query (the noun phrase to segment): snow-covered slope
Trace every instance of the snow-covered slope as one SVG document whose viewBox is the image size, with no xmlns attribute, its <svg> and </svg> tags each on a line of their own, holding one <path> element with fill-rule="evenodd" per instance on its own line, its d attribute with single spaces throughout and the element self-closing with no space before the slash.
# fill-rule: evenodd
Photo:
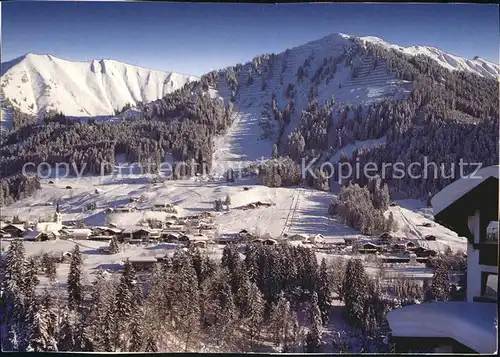
<svg viewBox="0 0 500 357">
<path fill-rule="evenodd" d="M 339 109 L 347 105 L 356 108 L 359 104 L 363 107 L 378 101 L 404 99 L 412 90 L 412 82 L 397 78 L 395 71 L 388 70 L 385 61 L 359 50 L 359 46 L 368 42 L 386 49 L 391 49 L 402 52 L 409 57 L 420 55 L 429 57 L 448 70 L 466 71 L 483 77 L 496 78 L 500 75 L 500 66 L 478 58 L 471 60 L 449 54 L 433 47 L 419 46 L 403 47 L 391 44 L 377 37 L 356 37 L 340 33 L 336 33 L 277 54 L 262 55 L 245 64 L 227 68 L 207 75 L 210 84 L 216 87 L 219 95 L 228 100 L 232 98 L 240 116 L 255 119 L 237 122 L 239 132 L 257 133 L 254 129 L 260 129 L 257 124 L 261 122 L 266 128 L 267 133 L 263 133 L 269 140 L 263 140 L 258 134 L 247 137 L 240 136 L 232 139 L 232 146 L 237 147 L 239 152 L 252 153 L 258 148 L 259 154 L 267 150 L 269 156 L 273 144 L 279 138 L 279 149 L 285 148 L 288 136 L 299 124 L 301 111 L 306 108 L 312 97 L 321 105 L 331 98 L 335 100 L 334 117 L 338 117 Z M 273 118 L 272 100 L 273 96 L 277 107 L 281 112 L 293 100 L 294 108 L 289 123 L 279 132 L 278 121 Z M 355 112 L 350 110 L 349 117 Z"/>
<path fill-rule="evenodd" d="M 25 113 L 34 114 L 53 109 L 60 111 L 69 116 L 88 116 L 109 115 L 113 113 L 115 109 L 120 109 L 128 103 L 135 104 L 140 101 L 147 102 L 155 100 L 183 86 L 186 82 L 199 79 L 193 76 L 148 69 L 112 60 L 96 60 L 89 62 L 74 62 L 65 60 L 49 55 L 28 54 L 9 62 L 2 64 L 2 73 L 1 84 L 6 97 L 17 107 Z"/>
<path fill-rule="evenodd" d="M 384 47 L 400 51 L 410 56 L 424 55 L 431 58 L 446 69 L 470 72 L 480 76 L 496 78 L 500 75 L 500 66 L 496 64 L 478 57 L 473 59 L 469 59 L 448 53 L 434 47 L 417 45 L 413 46 L 405 47 L 400 46 L 389 43 L 380 38 L 371 36 L 359 37 L 361 41 L 374 43 Z"/>
</svg>

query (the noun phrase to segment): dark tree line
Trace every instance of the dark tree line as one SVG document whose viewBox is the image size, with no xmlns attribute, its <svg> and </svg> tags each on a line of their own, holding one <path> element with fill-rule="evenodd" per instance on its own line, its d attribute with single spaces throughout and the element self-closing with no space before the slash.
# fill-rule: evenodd
<svg viewBox="0 0 500 357">
<path fill-rule="evenodd" d="M 194 248 L 179 250 L 162 262 L 156 264 L 145 282 L 140 283 L 130 261 L 126 261 L 120 274 L 108 277 L 101 271 L 96 274 L 91 284 L 84 283 L 86 273 L 78 246 L 72 250 L 65 294 L 54 284 L 57 264 L 48 254 L 27 258 L 21 240 L 14 240 L 1 258 L 1 307 L 2 349 L 13 351 L 46 351 L 145 352 L 198 350 L 203 343 L 232 351 L 237 344 L 244 351 L 254 351 L 256 346 L 271 337 L 274 344 L 286 351 L 321 352 L 323 330 L 329 323 L 330 310 L 335 297 L 345 303 L 345 318 L 360 329 L 366 337 L 377 338 L 387 332 L 386 313 L 395 307 L 425 300 L 448 300 L 451 296 L 448 270 L 458 256 L 448 253 L 444 255 L 435 270 L 434 277 L 422 287 L 416 282 L 402 278 L 383 279 L 383 274 L 369 276 L 360 260 L 339 258 L 328 263 L 323 259 L 319 264 L 317 254 L 309 248 L 284 244 L 272 246 L 250 244 L 243 255 L 234 244 L 225 246 L 220 262 L 215 261 Z M 49 286 L 42 294 L 36 289 L 42 273 L 49 277 Z"/>
<path fill-rule="evenodd" d="M 221 262 L 217 263 L 193 248 L 187 251 L 179 250 L 171 257 L 156 265 L 146 284 L 139 284 L 131 263 L 127 261 L 117 279 L 110 278 L 99 272 L 90 286 L 83 285 L 85 272 L 78 245 L 72 252 L 65 294 L 61 295 L 52 291 L 41 295 L 34 291 L 39 281 L 37 275 L 42 272 L 53 275 L 53 261 L 46 255 L 39 261 L 26 258 L 22 241 L 14 239 L 2 263 L 2 327 L 8 334 L 2 334 L 2 349 L 20 351 L 148 351 L 153 352 L 170 348 L 186 351 L 195 349 L 204 338 L 217 346 L 232 346 L 234 341 L 251 350 L 263 337 L 261 329 L 275 331 L 274 342 L 285 350 L 297 348 L 303 341 L 296 311 L 300 304 L 311 304 L 318 312 L 316 330 L 328 322 L 325 318 L 331 299 L 325 262 L 318 266 L 315 253 L 309 249 L 285 245 L 277 247 L 251 246 L 244 259 L 234 246 L 230 245 L 224 249 Z M 236 332 L 243 326 L 250 333 L 241 335 Z M 174 347 L 170 346 L 172 335 L 179 343 Z M 54 284 L 49 289 L 58 289 Z"/>
<path fill-rule="evenodd" d="M 0 206 L 6 206 L 14 202 L 30 196 L 34 193 L 40 188 L 40 184 L 39 180 L 37 176 L 27 176 L 19 174 L 0 178 Z"/>
<path fill-rule="evenodd" d="M 108 174 L 113 171 L 116 156 L 123 153 L 129 162 L 136 162 L 142 165 L 143 173 L 159 169 L 166 153 L 171 153 L 174 159 L 175 173 L 174 178 L 210 170 L 212 162 L 212 139 L 214 135 L 222 134 L 232 123 L 231 106 L 225 107 L 221 101 L 213 99 L 201 92 L 191 93 L 196 88 L 197 82 L 191 84 L 157 101 L 141 106 L 146 116 L 142 119 L 124 120 L 117 122 L 87 122 L 70 120 L 61 113 L 48 114 L 44 120 L 45 125 L 33 123 L 8 133 L 2 140 L 0 166 L 2 174 L 3 201 L 5 205 L 33 193 L 32 180 L 21 179 L 17 176 L 27 162 L 37 165 L 43 162 L 55 167 L 56 163 L 68 163 L 71 173 L 94 174 Z M 20 184 L 14 187 L 13 181 Z"/>
<path fill-rule="evenodd" d="M 302 181 L 300 166 L 288 157 L 278 157 L 266 161 L 259 165 L 259 176 L 261 184 L 270 187 L 284 187 L 296 185 Z"/>
<path fill-rule="evenodd" d="M 329 210 L 330 215 L 337 214 L 345 224 L 358 230 L 362 233 L 371 235 L 378 232 L 395 230 L 395 222 L 391 212 L 388 218 L 384 217 L 384 212 L 388 209 L 390 201 L 389 191 L 387 184 L 382 184 L 379 178 L 370 181 L 368 185 L 362 187 L 357 184 L 350 183 L 346 186 L 342 187 L 338 198 L 333 201 Z"/>
</svg>

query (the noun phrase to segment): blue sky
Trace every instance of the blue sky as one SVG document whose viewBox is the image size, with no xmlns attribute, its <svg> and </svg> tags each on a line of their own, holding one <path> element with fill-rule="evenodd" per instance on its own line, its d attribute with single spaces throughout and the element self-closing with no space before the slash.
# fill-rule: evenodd
<svg viewBox="0 0 500 357">
<path fill-rule="evenodd" d="M 262 53 L 276 53 L 335 32 L 340 32 L 360 36 L 379 36 L 389 42 L 401 45 L 430 45 L 461 56 L 471 58 L 477 55 L 498 64 L 499 42 L 498 5 L 448 4 L 221 4 L 130 2 L 2 2 L 2 61 L 7 61 L 27 53 L 48 53 L 65 59 L 86 61 L 93 59 L 110 58 L 146 67 L 196 75 L 241 62 L 245 62 Z"/>
</svg>

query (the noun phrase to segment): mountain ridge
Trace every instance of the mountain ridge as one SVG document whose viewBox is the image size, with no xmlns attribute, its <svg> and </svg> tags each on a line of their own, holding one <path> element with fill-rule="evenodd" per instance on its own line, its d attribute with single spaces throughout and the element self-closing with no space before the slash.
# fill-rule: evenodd
<svg viewBox="0 0 500 357">
<path fill-rule="evenodd" d="M 21 111 L 28 114 L 38 114 L 53 109 L 70 116 L 92 116 L 113 115 L 115 110 L 129 103 L 133 106 L 140 102 L 149 102 L 159 99 L 190 81 L 199 80 L 199 77 L 153 69 L 112 59 L 97 59 L 86 61 L 71 61 L 49 54 L 28 53 L 17 58 L 2 64 L 2 87 L 5 98 L 9 99 Z M 470 59 L 445 52 L 435 47 L 420 45 L 405 47 L 390 43 L 381 38 L 373 36 L 354 36 L 340 32 L 331 34 L 279 53 L 284 54 L 291 52 L 322 52 L 326 55 L 343 47 L 348 48 L 351 43 L 371 43 L 386 49 L 398 51 L 408 56 L 424 55 L 434 60 L 441 66 L 447 69 L 468 72 L 479 76 L 497 79 L 500 75 L 500 66 L 487 60 L 477 57 Z M 51 66 L 55 69 L 55 73 L 43 73 Z M 58 86 L 59 90 L 53 94 L 52 85 Z M 73 76 L 79 72 L 80 79 L 75 81 Z"/>
<path fill-rule="evenodd" d="M 115 109 L 120 109 L 129 102 L 133 106 L 139 102 L 148 102 L 158 99 L 171 92 L 182 87 L 187 82 L 198 80 L 198 77 L 171 72 L 156 70 L 130 64 L 111 59 L 105 59 L 86 61 L 70 61 L 48 54 L 37 54 L 29 53 L 10 61 L 2 64 L 2 89 L 6 97 L 21 111 L 30 114 L 37 114 L 51 110 L 62 111 L 65 115 L 76 116 L 89 116 L 112 115 Z"/>
</svg>

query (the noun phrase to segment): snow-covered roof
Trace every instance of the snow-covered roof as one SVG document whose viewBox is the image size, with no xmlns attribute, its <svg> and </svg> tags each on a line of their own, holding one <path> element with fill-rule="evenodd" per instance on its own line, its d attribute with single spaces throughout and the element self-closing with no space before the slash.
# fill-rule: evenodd
<svg viewBox="0 0 500 357">
<path fill-rule="evenodd" d="M 76 228 L 72 229 L 67 229 L 68 233 L 74 236 L 89 236 L 92 234 L 92 230 L 88 228 Z"/>
<path fill-rule="evenodd" d="M 98 229 L 112 231 L 110 232 L 118 233 L 122 232 L 122 230 L 116 227 L 99 226 L 91 227 L 94 229 Z"/>
<path fill-rule="evenodd" d="M 157 258 L 154 256 L 143 256 L 139 257 L 133 257 L 129 258 L 129 260 L 131 263 L 138 262 L 145 262 L 143 263 L 152 262 L 157 262 Z"/>
<path fill-rule="evenodd" d="M 134 233 L 140 231 L 145 231 L 149 233 L 151 233 L 151 229 L 147 227 L 143 226 L 134 226 L 132 227 L 128 227 L 123 230 L 123 233 L 127 234 Z"/>
<path fill-rule="evenodd" d="M 39 231 L 28 231 L 24 236 L 23 238 L 26 240 L 35 239 L 41 234 L 43 233 Z"/>
<path fill-rule="evenodd" d="M 451 338 L 464 345 L 480 353 L 494 353 L 497 349 L 497 308 L 496 304 L 488 303 L 445 301 L 406 306 L 387 313 L 387 317 L 393 336 L 404 337 L 432 337 Z"/>
<path fill-rule="evenodd" d="M 23 224 L 6 224 L 3 228 L 7 227 L 9 226 L 14 227 L 18 229 L 23 232 L 26 231 L 26 230 Z"/>
<path fill-rule="evenodd" d="M 210 239 L 205 235 L 203 234 L 186 234 L 186 235 L 190 241 L 202 241 Z"/>
<path fill-rule="evenodd" d="M 436 215 L 445 209 L 467 193 L 476 187 L 490 177 L 494 177 L 498 179 L 499 175 L 499 165 L 494 165 L 479 170 L 475 175 L 470 175 L 459 179 L 447 186 L 433 197 L 431 200 L 434 215 Z"/>
</svg>

